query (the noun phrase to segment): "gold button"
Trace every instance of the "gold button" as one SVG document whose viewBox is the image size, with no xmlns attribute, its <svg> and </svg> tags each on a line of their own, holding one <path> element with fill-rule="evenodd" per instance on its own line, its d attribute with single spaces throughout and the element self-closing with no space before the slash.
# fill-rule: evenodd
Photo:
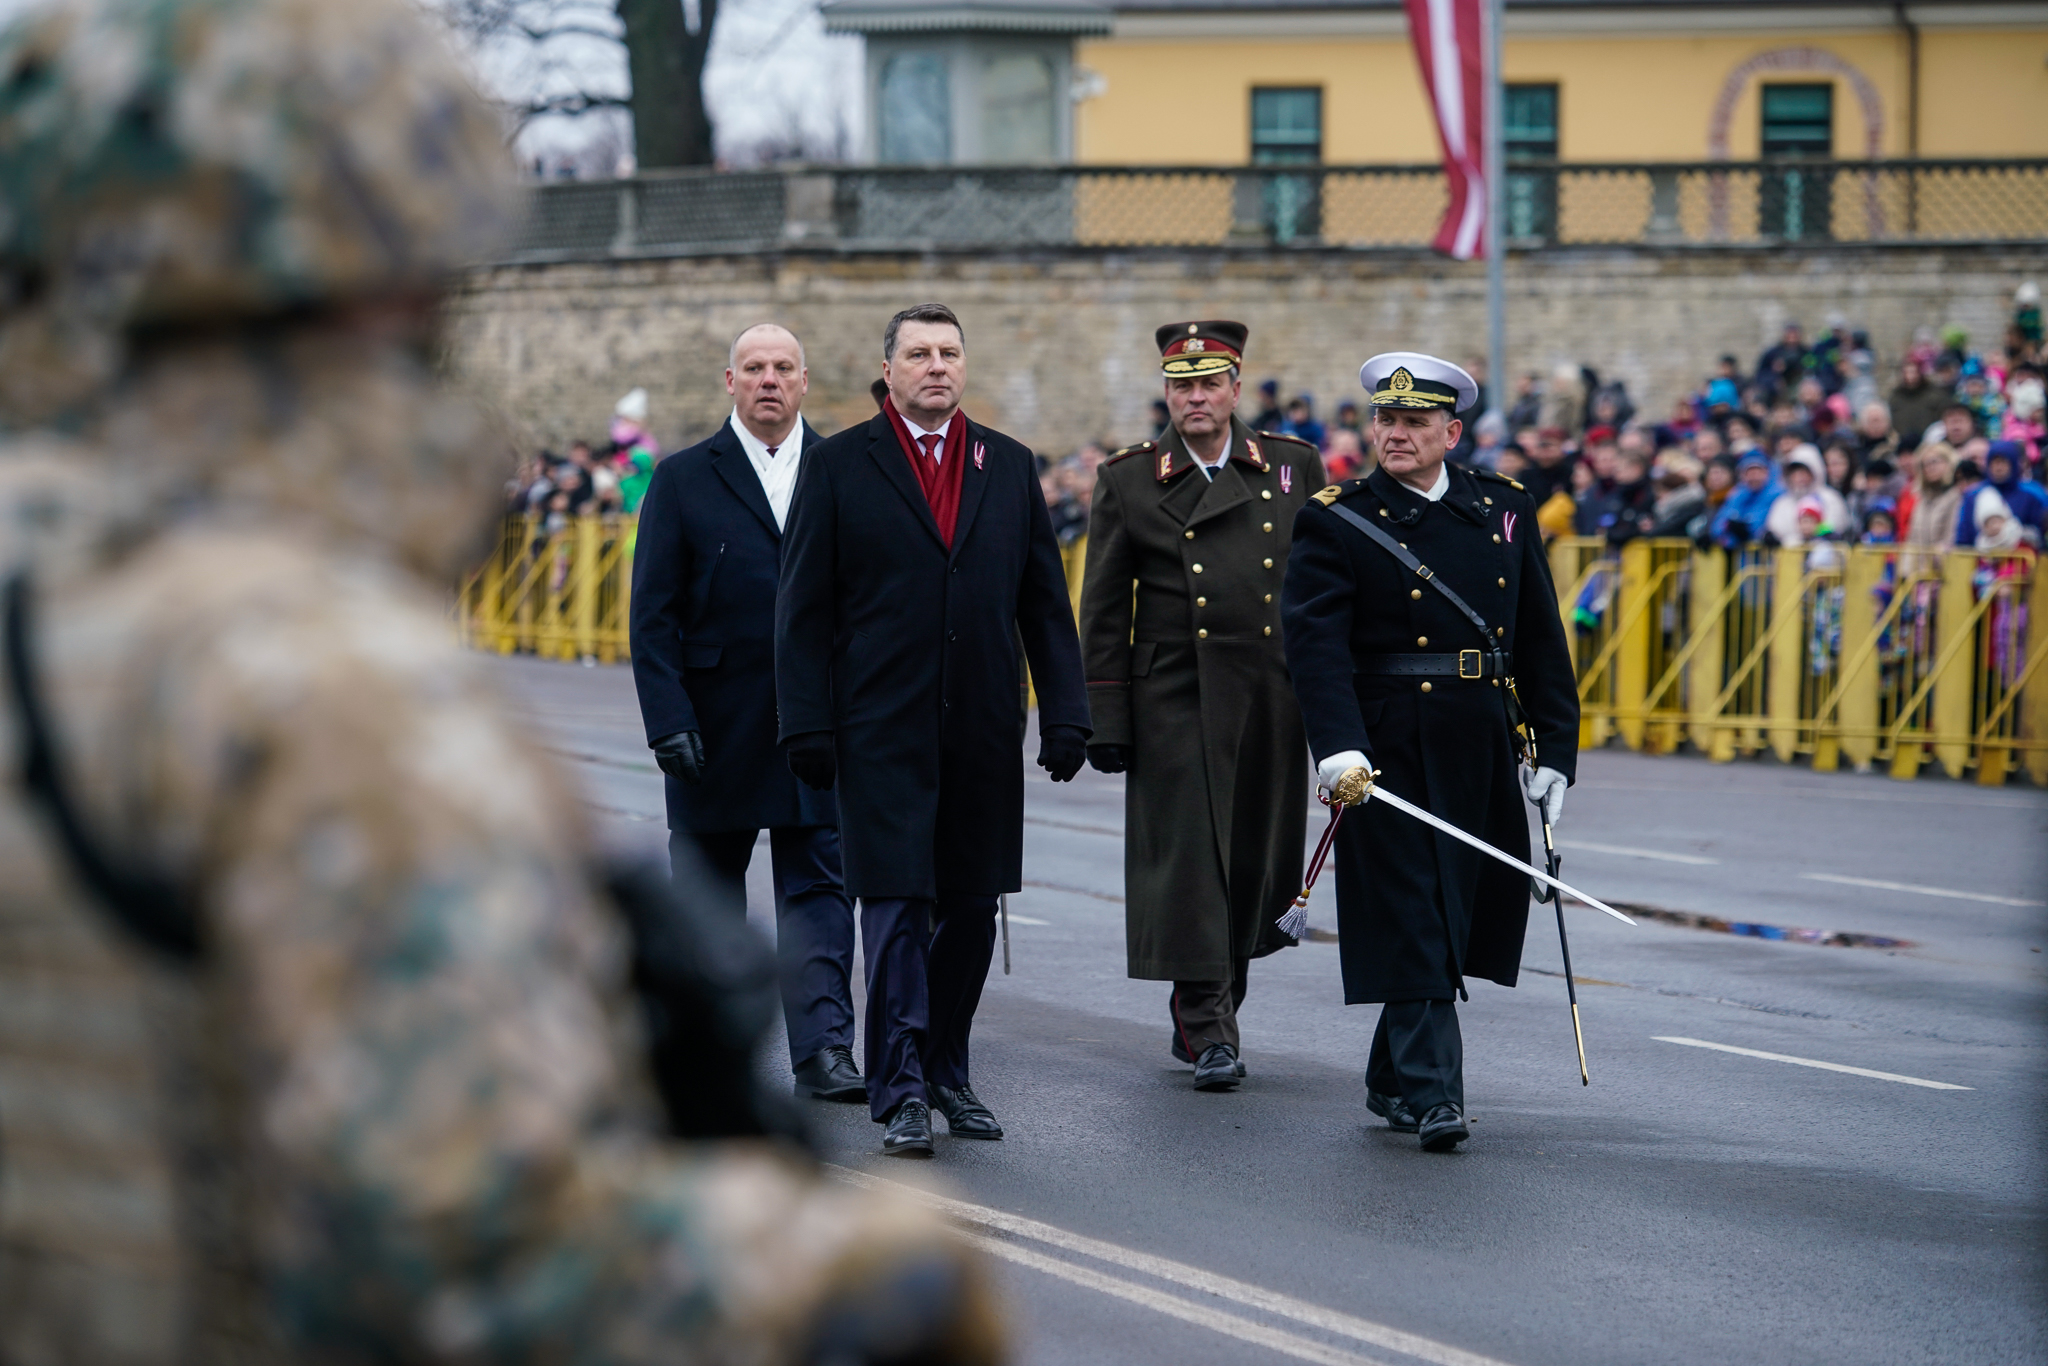
<svg viewBox="0 0 2048 1366">
<path fill-rule="evenodd" d="M 1269 637 L 1272 633 L 1272 628 L 1269 626 L 1263 628 L 1263 634 Z"/>
<path fill-rule="evenodd" d="M 1192 540 L 1195 534 L 1191 529 L 1184 532 L 1184 538 Z"/>
<path fill-rule="evenodd" d="M 1491 506 L 1494 500 L 1489 497 L 1482 499 L 1486 505 Z"/>
<path fill-rule="evenodd" d="M 1492 538 L 1493 542 L 1497 544 L 1501 543 L 1501 537 L 1496 533 Z"/>
<path fill-rule="evenodd" d="M 1203 567 L 1199 562 L 1192 565 L 1192 572 L 1198 574 L 1203 573 Z"/>
<path fill-rule="evenodd" d="M 1206 629 L 1200 629 L 1198 632 L 1198 638 L 1205 639 L 1207 638 L 1208 633 Z"/>
<path fill-rule="evenodd" d="M 1272 602 L 1272 595 L 1269 593 L 1264 596 L 1264 601 L 1269 604 Z"/>
<path fill-rule="evenodd" d="M 1432 684 L 1426 681 L 1419 686 L 1422 692 L 1427 693 L 1432 691 Z"/>
<path fill-rule="evenodd" d="M 1388 512 L 1385 508 L 1379 509 L 1379 516 L 1384 517 L 1390 516 Z"/>
<path fill-rule="evenodd" d="M 1496 678 L 1490 681 L 1492 681 L 1493 686 L 1498 687 L 1500 686 L 1500 680 Z"/>
<path fill-rule="evenodd" d="M 1496 633 L 1497 637 L 1504 635 L 1504 628 L 1496 628 Z"/>
<path fill-rule="evenodd" d="M 1270 500 L 1273 496 L 1270 490 L 1261 490 L 1261 499 Z"/>
<path fill-rule="evenodd" d="M 1498 586 L 1502 588 L 1506 587 L 1506 581 L 1504 577 L 1497 579 Z"/>
<path fill-rule="evenodd" d="M 1419 647 L 1426 647 L 1428 644 L 1428 638 L 1425 636 L 1418 637 L 1416 642 Z"/>
<path fill-rule="evenodd" d="M 1268 569 L 1273 568 L 1273 562 L 1271 558 L 1266 558 L 1263 562 L 1263 566 Z"/>
<path fill-rule="evenodd" d="M 1195 604 L 1199 607 L 1206 607 L 1206 596 L 1198 596 Z"/>
<path fill-rule="evenodd" d="M 1411 599 L 1418 600 L 1422 597 L 1421 591 L 1418 589 L 1411 589 Z"/>
<path fill-rule="evenodd" d="M 1273 528 L 1273 524 L 1269 522 L 1263 523 L 1263 530 L 1268 533 L 1272 532 Z"/>
</svg>

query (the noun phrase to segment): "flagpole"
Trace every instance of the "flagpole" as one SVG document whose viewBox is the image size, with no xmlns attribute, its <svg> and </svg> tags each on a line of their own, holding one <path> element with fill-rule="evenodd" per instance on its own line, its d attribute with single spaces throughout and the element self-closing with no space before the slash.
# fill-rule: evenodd
<svg viewBox="0 0 2048 1366">
<path fill-rule="evenodd" d="M 1486 186 L 1485 254 L 1487 262 L 1488 412 L 1504 415 L 1507 380 L 1503 234 L 1505 190 L 1504 165 L 1504 95 L 1502 53 L 1502 34 L 1505 0 L 1485 0 L 1486 76 L 1484 169 Z"/>
</svg>

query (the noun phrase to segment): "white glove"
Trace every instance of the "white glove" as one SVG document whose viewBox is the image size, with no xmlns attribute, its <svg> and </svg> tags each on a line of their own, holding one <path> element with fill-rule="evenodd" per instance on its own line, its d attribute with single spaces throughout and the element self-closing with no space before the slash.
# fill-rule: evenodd
<svg viewBox="0 0 2048 1366">
<path fill-rule="evenodd" d="M 1351 750 L 1333 754 L 1319 763 L 1317 770 L 1318 783 L 1325 789 L 1333 791 L 1343 774 L 1356 767 L 1371 767 L 1363 752 Z M 1362 800 L 1369 800 L 1370 790 Z"/>
<path fill-rule="evenodd" d="M 1524 769 L 1521 775 L 1522 785 L 1530 802 L 1542 808 L 1545 822 L 1553 827 L 1560 822 L 1568 783 L 1563 774 L 1549 767 L 1539 767 L 1532 771 Z"/>
</svg>

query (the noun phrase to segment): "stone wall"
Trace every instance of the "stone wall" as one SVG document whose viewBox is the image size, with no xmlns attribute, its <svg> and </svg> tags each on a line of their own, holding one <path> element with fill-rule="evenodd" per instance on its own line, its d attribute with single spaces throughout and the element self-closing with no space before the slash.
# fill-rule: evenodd
<svg viewBox="0 0 2048 1366">
<path fill-rule="evenodd" d="M 873 412 L 866 388 L 879 373 L 881 329 L 894 310 L 926 299 L 946 302 L 962 316 L 968 338 L 968 411 L 1046 452 L 1063 452 L 1090 438 L 1121 444 L 1149 435 L 1149 406 L 1159 392 L 1152 332 L 1162 322 L 1216 316 L 1250 324 L 1247 385 L 1269 376 L 1316 397 L 1320 415 L 1358 392 L 1357 366 L 1378 350 L 1415 348 L 1467 362 L 1484 352 L 1484 270 L 1425 255 L 1070 250 L 989 255 L 788 253 L 504 266 L 476 272 L 453 307 L 451 342 L 454 365 L 510 408 L 529 442 L 559 449 L 574 437 L 602 438 L 614 400 L 636 384 L 650 391 L 655 430 L 671 446 L 702 438 L 730 411 L 721 380 L 730 338 L 750 323 L 774 319 L 804 339 L 812 386 L 804 411 L 815 426 L 830 433 Z M 1660 416 L 1729 350 L 1748 365 L 1790 319 L 1814 329 L 1834 310 L 1869 330 L 1887 367 L 1918 325 L 1960 323 L 1980 347 L 1998 344 L 2018 281 L 2048 276 L 2048 253 L 2038 248 L 1842 248 L 1830 250 L 1552 251 L 1511 258 L 1507 274 L 1510 366 L 1517 373 L 1575 359 L 1626 381 L 1642 412 Z"/>
</svg>

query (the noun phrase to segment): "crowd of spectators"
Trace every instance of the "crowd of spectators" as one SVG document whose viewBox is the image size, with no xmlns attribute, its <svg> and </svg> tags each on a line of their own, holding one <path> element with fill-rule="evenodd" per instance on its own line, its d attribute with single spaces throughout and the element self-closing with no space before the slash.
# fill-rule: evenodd
<svg viewBox="0 0 2048 1366">
<path fill-rule="evenodd" d="M 2038 550 L 2048 532 L 2048 491 L 2042 484 L 2043 443 L 2048 443 L 2048 369 L 2038 287 L 2029 282 L 2016 289 L 2009 327 L 1997 345 L 1978 350 L 1960 327 L 1920 328 L 1893 362 L 1883 362 L 1871 338 L 1836 314 L 1816 338 L 1792 323 L 1750 364 L 1724 354 L 1696 388 L 1659 416 L 1639 410 L 1624 384 L 1576 363 L 1521 377 L 1503 415 L 1470 414 L 1454 460 L 1514 477 L 1534 494 L 1544 535 L 1595 536 L 1615 547 L 1637 537 L 1685 537 L 1704 547 L 1807 546 L 1817 568 L 1849 543 L 1897 544 L 1919 556 L 1949 549 Z M 1332 481 L 1357 476 L 1371 469 L 1370 443 L 1356 402 L 1343 402 L 1325 424 L 1307 393 L 1285 398 L 1278 380 L 1266 379 L 1244 406 L 1250 427 L 1294 435 L 1319 446 Z M 1108 443 L 1091 443 L 1063 459 L 1042 461 L 1042 485 L 1063 545 L 1084 536 L 1095 471 Z M 1165 430 L 1164 403 L 1156 403 L 1153 437 Z"/>
<path fill-rule="evenodd" d="M 594 513 L 636 513 L 661 454 L 647 425 L 649 399 L 644 389 L 635 388 L 617 402 L 607 439 L 600 448 L 585 440 L 572 441 L 566 456 L 545 449 L 521 466 L 507 487 L 508 511 L 541 517 L 540 535 L 551 536 L 565 529 L 573 517 Z"/>
<path fill-rule="evenodd" d="M 2038 289 L 2029 284 L 2017 290 L 2011 324 L 2000 345 L 1979 352 L 1960 328 L 1921 329 L 1905 348 L 1887 389 L 1870 338 L 1837 315 L 1816 340 L 1791 323 L 1746 371 L 1738 357 L 1724 354 L 1699 388 L 1658 421 L 1636 413 L 1624 388 L 1575 367 L 1563 367 L 1545 383 L 1526 377 L 1508 418 L 1513 438 L 1492 446 L 1483 436 L 1475 460 L 1523 481 L 1536 495 L 1544 533 L 1601 536 L 1614 546 L 1639 536 L 1685 536 L 1706 547 L 1812 546 L 1819 564 L 1844 543 L 1897 544 L 1923 554 L 1959 547 L 1995 551 L 2039 548 L 2048 529 L 2048 492 L 2040 483 L 2044 426 L 2044 358 Z"/>
</svg>

